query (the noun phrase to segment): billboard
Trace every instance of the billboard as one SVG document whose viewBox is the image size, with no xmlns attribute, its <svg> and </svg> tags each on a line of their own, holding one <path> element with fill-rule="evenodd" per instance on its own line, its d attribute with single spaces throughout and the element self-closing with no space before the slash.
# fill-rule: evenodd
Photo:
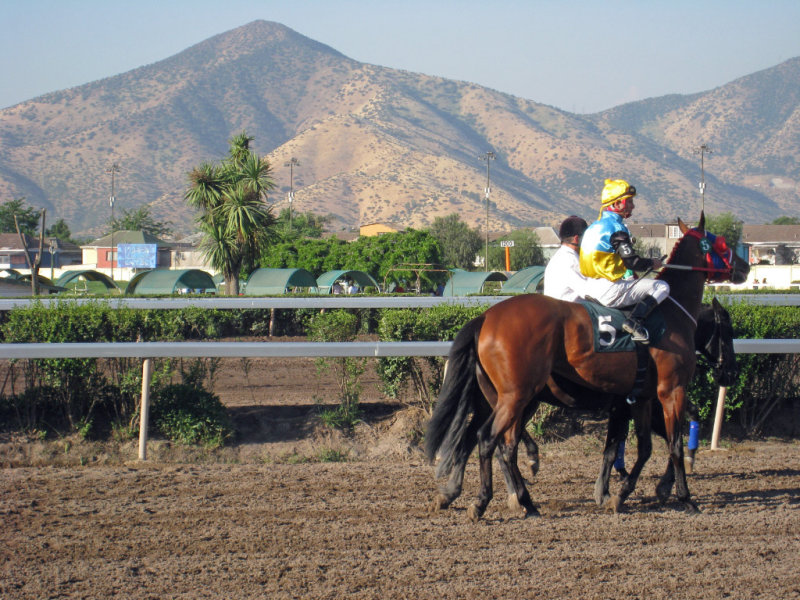
<svg viewBox="0 0 800 600">
<path fill-rule="evenodd" d="M 157 264 L 157 244 L 119 244 L 117 247 L 117 265 L 121 268 L 156 268 Z"/>
</svg>

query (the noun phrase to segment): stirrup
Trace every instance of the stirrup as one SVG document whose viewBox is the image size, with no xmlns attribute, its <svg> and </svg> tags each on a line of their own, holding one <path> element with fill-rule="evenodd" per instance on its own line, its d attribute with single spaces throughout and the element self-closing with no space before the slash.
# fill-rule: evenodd
<svg viewBox="0 0 800 600">
<path fill-rule="evenodd" d="M 637 322 L 631 319 L 627 319 L 622 325 L 622 329 L 631 335 L 632 341 L 647 344 L 649 343 L 649 333 L 643 324 Z"/>
</svg>

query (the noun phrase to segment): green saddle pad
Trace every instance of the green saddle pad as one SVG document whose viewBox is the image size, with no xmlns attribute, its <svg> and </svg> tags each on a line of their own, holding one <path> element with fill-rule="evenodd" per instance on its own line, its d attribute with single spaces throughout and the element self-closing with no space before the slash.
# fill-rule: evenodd
<svg viewBox="0 0 800 600">
<path fill-rule="evenodd" d="M 592 324 L 595 352 L 631 352 L 635 350 L 635 342 L 631 339 L 631 335 L 621 329 L 622 324 L 627 317 L 626 313 L 618 309 L 611 308 L 587 301 L 579 302 L 588 312 Z M 666 329 L 666 324 L 660 308 L 656 307 L 645 321 L 645 326 L 649 333 L 649 339 L 651 344 L 657 343 L 664 334 Z"/>
</svg>

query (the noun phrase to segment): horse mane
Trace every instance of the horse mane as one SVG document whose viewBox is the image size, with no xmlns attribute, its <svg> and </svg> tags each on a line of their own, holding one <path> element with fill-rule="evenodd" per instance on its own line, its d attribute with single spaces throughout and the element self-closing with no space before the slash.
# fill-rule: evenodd
<svg viewBox="0 0 800 600">
<path fill-rule="evenodd" d="M 673 247 L 671 252 L 664 264 L 668 264 L 673 263 L 679 250 L 682 246 L 687 237 L 684 233 L 676 243 Z M 664 270 L 656 276 L 656 279 L 661 279 L 665 275 L 666 271 Z"/>
</svg>

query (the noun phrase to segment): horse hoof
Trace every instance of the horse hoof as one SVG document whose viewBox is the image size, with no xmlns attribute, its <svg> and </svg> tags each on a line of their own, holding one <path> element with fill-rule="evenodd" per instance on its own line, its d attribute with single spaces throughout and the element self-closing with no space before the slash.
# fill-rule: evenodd
<svg viewBox="0 0 800 600">
<path fill-rule="evenodd" d="M 691 515 L 698 514 L 702 511 L 700 509 L 692 500 L 688 500 L 684 502 L 686 512 Z"/>
<path fill-rule="evenodd" d="M 531 477 L 535 478 L 539 471 L 539 466 L 540 468 L 539 461 L 537 460 L 535 461 L 531 461 L 529 462 L 529 466 L 531 473 Z"/>
<path fill-rule="evenodd" d="M 511 512 L 519 516 L 523 519 L 533 516 L 540 516 L 539 512 L 533 505 L 527 506 L 522 505 L 518 500 L 515 494 L 509 494 L 507 501 L 507 505 Z"/>
<path fill-rule="evenodd" d="M 611 506 L 614 513 L 619 514 L 624 512 L 624 501 L 621 496 L 615 495 L 611 500 Z"/>
<path fill-rule="evenodd" d="M 656 486 L 656 494 L 658 501 L 661 506 L 664 506 L 667 502 L 670 496 L 672 486 L 666 487 Z"/>
<path fill-rule="evenodd" d="M 692 474 L 694 466 L 695 460 L 694 458 L 687 457 L 684 459 L 684 463 L 685 473 L 688 474 Z"/>
<path fill-rule="evenodd" d="M 447 508 L 449 505 L 449 501 L 442 494 L 438 494 L 429 505 L 429 509 L 430 513 L 436 513 Z"/>
<path fill-rule="evenodd" d="M 606 494 L 595 495 L 595 501 L 597 505 L 597 506 L 602 508 L 604 506 L 608 503 L 610 499 L 610 495 L 606 493 Z"/>
<path fill-rule="evenodd" d="M 474 505 L 470 505 L 467 511 L 467 515 L 471 522 L 476 523 L 481 519 L 483 512 L 477 505 L 473 504 Z"/>
</svg>

